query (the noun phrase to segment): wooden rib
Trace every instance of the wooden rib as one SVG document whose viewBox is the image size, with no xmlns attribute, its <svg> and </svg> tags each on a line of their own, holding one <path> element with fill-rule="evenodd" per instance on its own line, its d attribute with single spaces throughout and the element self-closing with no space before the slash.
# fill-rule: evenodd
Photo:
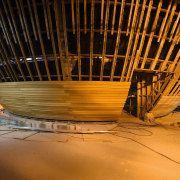
<svg viewBox="0 0 180 180">
<path fill-rule="evenodd" d="M 51 18 L 51 14 L 49 4 L 49 0 L 46 0 L 47 4 L 47 10 L 49 22 L 50 31 L 51 39 L 53 50 L 54 55 L 55 59 L 56 71 L 58 76 L 58 80 L 61 80 L 59 66 L 57 55 L 55 43 L 55 40 L 54 35 L 52 22 Z"/>
<path fill-rule="evenodd" d="M 114 31 L 114 26 L 115 22 L 116 12 L 117 0 L 114 0 L 114 8 L 113 13 L 112 24 L 111 35 L 113 35 Z M 121 3 L 121 5 L 122 5 L 122 4 Z"/>
<path fill-rule="evenodd" d="M 7 82 L 7 80 L 2 70 L 1 69 L 0 67 L 0 73 L 5 82 Z"/>
<path fill-rule="evenodd" d="M 8 31 L 8 27 L 5 20 L 1 7 L 0 9 L 0 17 L 1 15 L 3 26 L 4 24 L 5 32 L 7 33 L 7 37 L 13 53 L 19 69 L 24 81 L 26 81 L 26 78 L 20 64 L 20 62 L 17 56 L 14 45 L 11 39 L 10 35 Z"/>
<path fill-rule="evenodd" d="M 36 1 L 36 0 L 31 1 L 33 2 L 33 6 L 35 17 L 35 19 L 37 27 L 39 38 L 42 52 L 44 59 L 46 70 L 48 76 L 48 80 L 52 81 L 51 80 L 51 78 L 48 65 L 47 58 L 46 56 L 44 44 L 41 31 L 40 25 L 39 21 L 37 8 Z"/>
<path fill-rule="evenodd" d="M 155 67 L 158 59 L 162 50 L 163 46 L 165 42 L 166 36 L 167 38 L 168 31 L 170 27 L 172 20 L 172 19 L 174 15 L 175 10 L 177 5 L 177 1 L 175 1 L 175 3 L 173 5 L 170 16 L 168 20 L 167 24 L 165 28 L 164 33 L 159 46 L 156 54 L 154 62 L 153 61 L 150 67 L 150 68 L 152 71 Z"/>
<path fill-rule="evenodd" d="M 153 3 L 153 0 L 150 0 L 148 7 L 148 9 L 146 17 L 144 26 L 142 35 L 139 48 L 139 56 L 141 56 L 141 54 L 144 44 L 146 34 L 148 25 L 149 23 L 151 11 Z M 136 65 L 138 65 L 139 62 L 138 61 Z"/>
<path fill-rule="evenodd" d="M 176 33 L 175 38 L 174 38 L 172 43 L 169 49 L 165 59 L 163 63 L 162 64 L 159 69 L 163 71 L 165 68 L 167 64 L 167 62 L 168 62 L 173 50 L 174 50 L 174 46 L 175 46 L 178 39 L 180 32 L 179 34 L 180 30 L 180 26 L 179 24 L 178 29 Z"/>
<path fill-rule="evenodd" d="M 179 49 L 175 58 L 173 62 L 173 64 L 171 64 L 171 65 L 168 69 L 169 72 L 173 72 L 174 70 L 174 68 L 178 61 L 180 57 L 180 49 Z"/>
<path fill-rule="evenodd" d="M 168 95 L 171 90 L 179 78 L 180 76 L 180 62 L 179 60 L 178 64 L 175 69 L 173 76 L 170 80 L 167 86 L 162 95 Z"/>
<path fill-rule="evenodd" d="M 126 77 L 126 81 L 130 80 L 129 79 L 130 73 L 131 73 L 131 69 L 133 65 L 134 58 L 136 51 L 138 43 L 140 30 L 141 30 L 141 27 L 144 15 L 145 7 L 147 0 L 144 0 L 143 3 L 140 17 L 138 27 L 136 34 L 135 43 L 134 41 L 133 49 L 130 62 L 128 70 Z"/>
<path fill-rule="evenodd" d="M 14 68 L 8 55 L 7 49 L 6 48 L 1 36 L 0 37 L 0 43 L 5 54 L 7 61 L 8 59 L 8 63 L 10 66 L 10 70 L 11 68 L 10 73 L 12 70 L 12 73 L 11 74 L 15 81 L 18 81 L 18 77 L 17 76 Z"/>
<path fill-rule="evenodd" d="M 127 29 L 126 36 L 128 36 L 130 27 L 131 20 L 133 8 L 134 6 L 134 0 L 132 0 L 131 3 L 130 11 L 128 23 Z"/>
<path fill-rule="evenodd" d="M 24 33 L 25 42 L 27 42 L 27 39 L 26 30 L 24 26 L 23 20 L 20 8 L 18 1 L 19 0 L 16 0 L 16 4 L 19 17 L 21 26 L 22 27 L 23 35 Z"/>
<path fill-rule="evenodd" d="M 0 56 L 0 61 L 3 67 L 5 72 L 6 72 L 7 76 L 9 76 L 10 80 L 13 81 L 13 80 L 10 74 L 9 73 L 9 72 L 6 66 L 5 66 L 3 61 L 1 57 Z"/>
<path fill-rule="evenodd" d="M 35 24 L 32 11 L 30 2 L 28 1 L 30 0 L 27 0 L 28 8 L 30 16 L 32 26 L 35 39 L 36 41 L 37 39 L 37 34 L 35 26 Z"/>
<path fill-rule="evenodd" d="M 15 34 L 12 23 L 11 22 L 8 11 L 6 7 L 5 1 L 2 1 L 6 15 L 9 25 L 10 28 L 12 33 L 13 38 L 15 43 L 17 43 L 16 37 Z"/>
<path fill-rule="evenodd" d="M 94 32 L 94 0 L 92 0 L 91 3 L 91 27 L 90 42 L 90 73 L 89 80 L 92 81 L 92 76 L 93 62 L 93 46 Z"/>
<path fill-rule="evenodd" d="M 8 45 L 9 45 L 9 43 L 6 33 L 4 29 L 4 27 L 2 23 L 2 19 L 1 21 L 0 19 L 1 23 L 2 28 L 1 28 L 4 35 L 5 40 Z"/>
<path fill-rule="evenodd" d="M 121 31 L 123 18 L 124 12 L 125 0 L 122 0 L 121 8 L 119 18 L 118 32 L 117 36 L 115 49 L 114 54 L 113 61 L 111 69 L 111 72 L 110 81 L 113 81 L 113 78 L 115 70 L 117 58 L 117 56 L 119 48 L 120 41 Z"/>
<path fill-rule="evenodd" d="M 55 7 L 54 5 L 55 11 L 55 15 L 56 23 L 57 31 L 58 45 L 60 57 L 61 67 L 63 76 L 63 80 L 66 80 L 66 75 L 64 62 L 63 51 L 61 41 L 62 43 L 60 28 L 60 22 L 59 13 L 60 15 L 59 10 L 59 6 L 58 2 L 60 1 L 56 0 L 55 1 Z"/>
<path fill-rule="evenodd" d="M 129 54 L 131 49 L 132 42 L 133 40 L 135 27 L 137 19 L 137 15 L 139 6 L 139 0 L 136 1 L 136 2 L 134 14 L 132 24 L 130 36 L 127 49 L 126 56 L 124 62 L 122 73 L 121 77 L 121 81 L 123 81 L 124 76 L 125 72 L 128 62 L 129 58 Z"/>
<path fill-rule="evenodd" d="M 180 84 L 180 81 L 178 81 L 176 85 L 174 87 L 172 91 L 172 92 L 168 95 L 173 96 L 176 91 L 177 91 Z"/>
<path fill-rule="evenodd" d="M 133 74 L 135 69 L 136 68 L 139 61 L 140 56 L 140 52 L 138 49 L 136 55 L 132 69 L 130 73 L 129 81 L 133 80 L 132 79 Z"/>
<path fill-rule="evenodd" d="M 30 46 L 33 58 L 35 63 L 36 69 L 38 73 L 39 78 L 42 82 L 42 77 L 39 67 L 38 62 L 37 62 L 35 53 L 33 45 L 30 34 L 28 25 L 24 9 L 23 5 L 22 0 L 20 0 L 21 8 L 22 13 L 25 27 L 27 34 L 28 41 Z"/>
<path fill-rule="evenodd" d="M 27 69 L 32 81 L 34 80 L 31 70 L 29 66 L 29 64 L 26 59 L 26 56 L 22 41 L 21 41 L 18 29 L 17 24 L 15 20 L 15 18 L 12 6 L 10 0 L 7 0 L 8 4 L 8 6 L 12 19 L 15 29 L 15 30 L 17 37 L 18 42 L 20 46 L 21 51 L 24 59 L 24 61 L 26 65 Z"/>
<path fill-rule="evenodd" d="M 107 36 L 108 23 L 109 19 L 109 14 L 110 0 L 108 0 L 106 1 L 107 5 L 106 3 L 106 9 L 105 22 L 104 35 L 103 46 L 102 55 L 101 68 L 100 77 L 100 81 L 104 80 L 103 79 L 104 64 L 104 60 L 106 52 L 106 48 Z"/>
<path fill-rule="evenodd" d="M 92 76 L 93 62 L 93 47 L 94 33 L 94 0 L 92 0 L 91 3 L 91 28 L 90 43 L 90 69 L 89 76 L 89 80 L 92 81 Z"/>
<path fill-rule="evenodd" d="M 157 41 L 157 42 L 161 42 L 160 41 L 164 28 L 165 25 L 170 11 L 172 3 L 172 0 L 170 0 L 167 11 L 166 10 L 166 14 L 161 25 L 161 27 L 159 33 L 159 37 Z"/>
<path fill-rule="evenodd" d="M 66 19 L 65 4 L 64 0 L 61 1 L 62 5 L 62 13 L 63 27 L 65 46 L 65 50 L 66 58 L 68 62 L 68 68 L 67 66 L 68 72 L 68 79 L 71 80 L 71 64 L 69 56 L 68 45 L 67 34 Z"/>
<path fill-rule="evenodd" d="M 162 4 L 162 0 L 159 1 L 161 2 L 159 2 L 155 17 L 151 31 L 150 35 L 146 48 L 144 55 L 144 57 L 143 61 L 141 65 L 141 69 L 143 69 L 145 65 L 149 52 L 151 45 L 154 34 L 156 27 L 158 21 L 161 8 Z"/>
<path fill-rule="evenodd" d="M 86 35 L 87 31 L 87 2 L 88 1 L 84 0 L 84 32 Z"/>
<path fill-rule="evenodd" d="M 176 91 L 173 95 L 174 96 L 180 96 L 180 86 L 179 86 Z"/>
<path fill-rule="evenodd" d="M 11 80 L 11 81 L 15 81 L 16 79 L 15 80 L 14 75 L 12 71 L 10 65 L 9 67 L 9 62 L 7 60 L 5 55 L 3 51 L 3 48 L 1 48 L 1 53 L 2 57 L 6 64 L 6 66 L 8 73 L 7 73 Z M 10 74 L 10 75 L 9 76 L 9 74 Z"/>
<path fill-rule="evenodd" d="M 79 80 L 81 80 L 81 57 L 80 42 L 80 6 L 79 8 L 80 4 L 79 6 L 79 0 L 77 0 L 76 3 L 76 12 L 77 16 L 76 14 L 76 19 L 77 23 L 76 21 L 77 25 L 77 46 L 78 60 L 78 66 Z"/>
<path fill-rule="evenodd" d="M 44 0 L 42 0 L 43 4 L 43 8 L 45 20 L 45 24 L 46 28 L 47 38 L 50 39 L 50 34 L 48 21 L 47 12 L 46 5 L 46 1 Z"/>
<path fill-rule="evenodd" d="M 176 19 L 176 21 L 175 21 L 170 34 L 169 42 L 172 40 L 175 30 L 178 24 L 178 22 L 180 18 L 180 11 Z"/>
<path fill-rule="evenodd" d="M 104 0 L 102 0 L 101 3 L 101 16 L 100 29 L 100 34 L 104 33 L 103 32 L 103 23 L 104 9 Z"/>
<path fill-rule="evenodd" d="M 74 8 L 74 0 L 71 0 L 71 8 L 72 20 L 72 24 L 73 34 L 75 34 L 75 21 Z"/>
</svg>

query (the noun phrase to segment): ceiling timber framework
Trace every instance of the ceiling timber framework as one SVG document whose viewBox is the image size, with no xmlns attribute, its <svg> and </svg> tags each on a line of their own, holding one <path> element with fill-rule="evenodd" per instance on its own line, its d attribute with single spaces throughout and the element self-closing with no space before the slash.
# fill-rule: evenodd
<svg viewBox="0 0 180 180">
<path fill-rule="evenodd" d="M 179 51 L 180 33 L 180 5 L 178 0 L 85 0 L 1 0 L 0 6 L 0 81 L 33 81 L 62 80 L 125 81 L 131 81 L 133 74 L 150 72 L 155 73 L 173 74 L 179 62 L 180 50 Z"/>
</svg>

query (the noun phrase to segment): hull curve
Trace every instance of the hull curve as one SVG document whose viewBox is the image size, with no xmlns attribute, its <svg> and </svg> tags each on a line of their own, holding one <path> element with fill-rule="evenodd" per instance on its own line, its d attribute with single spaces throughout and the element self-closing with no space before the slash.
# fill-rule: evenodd
<svg viewBox="0 0 180 180">
<path fill-rule="evenodd" d="M 130 86 L 130 82 L 120 82 L 86 81 L 54 81 L 48 82 L 42 81 L 44 82 L 22 82 L 0 83 L 0 102 L 6 110 L 14 114 L 38 118 L 50 119 L 63 120 L 86 121 L 114 121 L 120 119 L 121 113 L 128 95 L 129 88 Z"/>
</svg>

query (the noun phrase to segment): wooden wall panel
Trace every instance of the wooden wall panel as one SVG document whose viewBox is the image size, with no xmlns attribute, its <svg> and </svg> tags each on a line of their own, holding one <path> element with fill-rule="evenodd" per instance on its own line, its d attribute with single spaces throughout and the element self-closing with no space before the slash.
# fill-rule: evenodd
<svg viewBox="0 0 180 180">
<path fill-rule="evenodd" d="M 6 110 L 12 113 L 25 116 L 29 116 L 39 118 L 65 120 L 94 121 L 108 121 L 119 120 L 119 119 L 127 97 L 130 85 L 130 82 L 119 82 L 97 81 L 43 81 L 39 82 L 14 82 L 8 83 L 8 82 L 0 84 L 0 104 L 2 104 Z"/>
<path fill-rule="evenodd" d="M 151 112 L 152 114 L 153 112 L 154 117 L 159 117 L 164 116 L 168 114 L 178 107 L 180 104 L 180 96 L 162 96 L 160 100 L 158 102 L 154 107 Z"/>
</svg>

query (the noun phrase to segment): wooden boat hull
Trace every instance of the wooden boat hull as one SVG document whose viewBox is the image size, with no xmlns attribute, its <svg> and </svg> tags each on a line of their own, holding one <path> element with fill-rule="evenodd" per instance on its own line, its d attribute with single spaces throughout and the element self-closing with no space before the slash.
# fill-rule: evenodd
<svg viewBox="0 0 180 180">
<path fill-rule="evenodd" d="M 120 119 L 121 113 L 128 95 L 129 88 L 130 86 L 130 82 L 119 82 L 97 81 L 35 81 L 33 82 L 8 82 L 0 84 L 0 102 L 6 110 L 14 114 L 38 118 L 49 119 L 63 120 L 86 121 L 112 121 Z"/>
</svg>

